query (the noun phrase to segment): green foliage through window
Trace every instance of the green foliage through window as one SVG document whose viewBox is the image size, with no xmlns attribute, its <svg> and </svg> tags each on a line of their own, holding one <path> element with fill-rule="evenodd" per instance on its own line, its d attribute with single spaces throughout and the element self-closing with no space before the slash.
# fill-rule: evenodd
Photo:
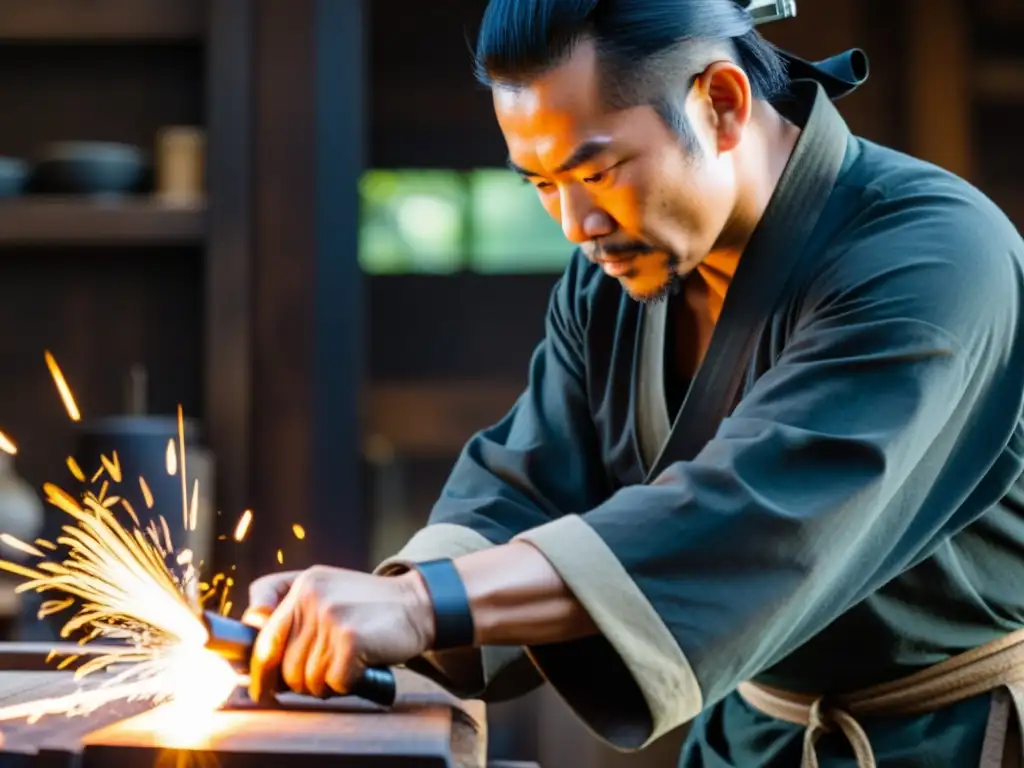
<svg viewBox="0 0 1024 768">
<path fill-rule="evenodd" d="M 464 173 L 447 170 L 370 170 L 361 179 L 360 264 L 369 274 L 426 273 L 443 274 L 467 269 L 484 273 L 540 273 L 561 272 L 573 250 L 558 224 L 543 210 L 535 191 L 510 170 L 482 169 Z"/>
</svg>

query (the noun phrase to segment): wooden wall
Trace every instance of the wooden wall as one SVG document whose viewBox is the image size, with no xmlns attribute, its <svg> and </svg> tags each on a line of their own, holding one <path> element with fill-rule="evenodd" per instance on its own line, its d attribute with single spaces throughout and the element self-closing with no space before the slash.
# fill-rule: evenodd
<svg viewBox="0 0 1024 768">
<path fill-rule="evenodd" d="M 73 434 L 43 361 L 44 348 L 52 351 L 68 377 L 86 418 L 117 414 L 124 408 L 124 383 L 133 364 L 146 366 L 151 384 L 150 404 L 156 412 L 171 413 L 180 401 L 191 416 L 203 415 L 203 221 L 196 210 L 171 211 L 144 198 L 129 204 L 95 205 L 81 198 L 42 203 L 26 200 L 0 200 L 0 373 L 0 426 L 20 444 L 19 469 L 37 488 L 44 480 L 66 480 L 63 465 Z M 52 10 L 35 3 L 10 0 L 0 8 L 0 87 L 0 154 L 32 159 L 46 142 L 72 140 L 121 141 L 152 151 L 157 130 L 168 125 L 204 124 L 203 48 L 197 40 L 203 17 L 189 14 L 189 2 L 168 14 L 118 13 L 127 6 L 100 0 L 91 15 L 74 14 L 74 3 L 56 3 Z M 154 6 L 145 0 L 136 7 Z"/>
</svg>

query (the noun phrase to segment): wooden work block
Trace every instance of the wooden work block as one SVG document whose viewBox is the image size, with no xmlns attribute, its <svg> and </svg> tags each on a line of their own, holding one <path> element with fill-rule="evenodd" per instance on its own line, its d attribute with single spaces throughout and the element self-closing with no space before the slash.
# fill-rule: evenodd
<svg viewBox="0 0 1024 768">
<path fill-rule="evenodd" d="M 152 708 L 150 702 L 121 700 L 105 705 L 86 715 L 70 717 L 58 715 L 47 716 L 32 724 L 23 719 L 0 722 L 0 766 L 11 764 L 44 768 L 78 768 L 78 761 L 81 751 L 81 738 L 88 733 L 111 723 L 120 721 Z M 12 672 L 0 672 L 0 707 L 7 707 L 48 697 L 58 697 L 73 693 L 76 688 L 72 673 L 59 671 L 40 672 L 16 671 Z"/>
<path fill-rule="evenodd" d="M 426 679 L 405 670 L 396 670 L 398 696 L 393 709 L 386 711 L 362 699 L 340 698 L 321 700 L 294 694 L 281 695 L 278 709 L 260 708 L 242 694 L 232 699 L 224 709 L 203 718 L 201 722 L 183 724 L 176 735 L 168 717 L 172 708 L 162 707 L 91 733 L 83 739 L 83 768 L 134 768 L 178 756 L 188 758 L 186 764 L 204 765 L 212 759 L 219 768 L 277 768 L 287 763 L 290 768 L 336 765 L 343 758 L 346 768 L 377 768 L 388 765 L 397 768 L 484 768 L 486 760 L 486 715 L 481 702 L 459 700 Z"/>
<path fill-rule="evenodd" d="M 452 763 L 450 710 L 439 709 L 406 714 L 348 714 L 333 712 L 220 711 L 208 718 L 203 728 L 178 737 L 169 730 L 163 707 L 94 732 L 84 739 L 83 768 L 134 768 L 156 765 L 167 759 L 169 765 L 178 764 L 177 757 L 185 757 L 181 764 L 217 765 L 221 768 L 276 768 L 286 764 L 291 768 L 302 768 L 340 763 L 355 768 L 390 766 L 406 768 L 448 768 Z"/>
<path fill-rule="evenodd" d="M 220 768 L 277 768 L 287 761 L 289 768 L 335 765 L 343 758 L 346 768 L 484 768 L 486 764 L 486 717 L 483 703 L 460 701 L 426 679 L 405 670 L 396 670 L 399 697 L 391 711 L 357 699 L 339 698 L 323 701 L 291 694 L 280 696 L 277 709 L 260 708 L 243 696 L 237 696 L 226 707 L 197 721 L 176 725 L 169 717 L 173 708 L 163 706 L 89 734 L 84 740 L 82 768 L 134 768 L 171 760 L 174 755 L 187 758 L 185 764 L 216 764 Z"/>
<path fill-rule="evenodd" d="M 356 698 L 337 698 L 323 701 L 292 694 L 280 696 L 277 708 L 259 707 L 240 690 L 220 711 L 204 714 L 194 722 L 178 721 L 173 705 L 154 707 L 146 701 L 116 701 L 82 717 L 48 716 L 33 724 L 20 720 L 1 722 L 0 768 L 12 763 L 21 768 L 147 768 L 161 765 L 275 767 L 288 763 L 288 768 L 334 764 L 343 757 L 346 767 L 383 766 L 418 768 L 483 768 L 486 764 L 486 715 L 483 703 L 458 700 L 429 680 L 406 670 L 396 670 L 399 696 L 390 711 Z M 0 707 L 46 697 L 64 696 L 76 690 L 70 671 L 0 671 Z M 5 655 L 14 667 L 36 669 L 41 665 L 26 648 Z"/>
</svg>

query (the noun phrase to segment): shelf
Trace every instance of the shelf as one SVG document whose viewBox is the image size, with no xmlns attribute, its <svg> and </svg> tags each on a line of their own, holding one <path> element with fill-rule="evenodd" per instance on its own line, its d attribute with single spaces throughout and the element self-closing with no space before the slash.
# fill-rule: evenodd
<svg viewBox="0 0 1024 768">
<path fill-rule="evenodd" d="M 60 42 L 199 41 L 204 37 L 206 22 L 205 0 L 2 0 L 0 7 L 0 42 Z"/>
<path fill-rule="evenodd" d="M 169 206 L 148 198 L 108 201 L 68 198 L 21 198 L 0 199 L 0 246 L 47 246 L 80 245 L 110 246 L 123 245 L 185 245 L 202 243 L 205 235 L 205 209 L 201 206 L 191 207 Z"/>
</svg>

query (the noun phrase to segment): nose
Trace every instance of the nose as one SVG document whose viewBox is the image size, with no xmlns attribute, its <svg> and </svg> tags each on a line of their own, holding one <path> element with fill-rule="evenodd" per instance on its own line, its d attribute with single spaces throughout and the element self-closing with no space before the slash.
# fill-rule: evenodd
<svg viewBox="0 0 1024 768">
<path fill-rule="evenodd" d="M 567 239 L 571 242 L 579 244 L 609 235 L 614 231 L 614 222 L 608 214 L 593 205 L 591 198 L 584 191 L 569 187 L 563 188 L 561 193 L 560 208 L 562 229 Z"/>
</svg>

